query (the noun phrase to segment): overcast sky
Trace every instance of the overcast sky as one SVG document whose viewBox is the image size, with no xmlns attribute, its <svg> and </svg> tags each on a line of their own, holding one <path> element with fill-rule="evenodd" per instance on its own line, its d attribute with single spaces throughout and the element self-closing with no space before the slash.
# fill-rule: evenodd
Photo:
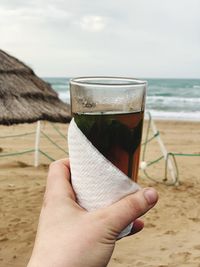
<svg viewBox="0 0 200 267">
<path fill-rule="evenodd" d="M 200 78 L 200 0 L 170 0 L 166 1 L 158 0 L 0 0 L 0 48 L 19 58 L 29 65 L 41 77 L 56 76 L 105 75 L 114 75 L 140 77 L 161 77 Z"/>
</svg>

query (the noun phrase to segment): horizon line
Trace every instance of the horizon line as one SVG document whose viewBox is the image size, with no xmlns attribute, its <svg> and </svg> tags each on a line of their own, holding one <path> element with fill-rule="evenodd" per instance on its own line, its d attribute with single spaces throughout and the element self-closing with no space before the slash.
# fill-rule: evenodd
<svg viewBox="0 0 200 267">
<path fill-rule="evenodd" d="M 181 77 L 137 77 L 137 79 L 169 79 L 174 80 L 172 79 L 176 80 L 180 79 L 185 80 L 193 79 L 194 80 L 200 80 L 200 76 L 199 78 L 195 77 L 183 77 L 185 78 Z M 40 76 L 38 77 L 45 78 L 71 78 L 78 77 L 80 76 Z M 120 77 L 118 76 L 113 76 L 107 75 L 103 75 L 103 76 L 108 77 Z M 101 77 L 99 76 L 101 75 L 90 75 L 92 76 Z M 81 76 L 80 77 L 85 77 L 83 76 L 85 75 Z M 120 76 L 123 77 L 127 77 L 125 76 Z M 102 77 L 102 74 L 101 76 Z"/>
</svg>

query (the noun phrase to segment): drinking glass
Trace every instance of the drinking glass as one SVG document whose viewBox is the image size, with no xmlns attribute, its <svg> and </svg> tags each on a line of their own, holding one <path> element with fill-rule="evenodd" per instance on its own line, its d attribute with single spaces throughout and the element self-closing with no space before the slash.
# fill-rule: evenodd
<svg viewBox="0 0 200 267">
<path fill-rule="evenodd" d="M 71 108 L 72 114 L 77 125 L 90 142 L 94 145 L 99 152 L 133 181 L 137 181 L 142 133 L 144 113 L 147 82 L 133 78 L 115 77 L 78 77 L 80 78 L 75 78 L 70 81 Z"/>
</svg>

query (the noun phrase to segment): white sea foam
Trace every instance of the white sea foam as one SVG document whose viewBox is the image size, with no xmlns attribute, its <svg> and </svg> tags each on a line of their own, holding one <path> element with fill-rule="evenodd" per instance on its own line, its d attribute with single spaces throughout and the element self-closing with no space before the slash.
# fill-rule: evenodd
<svg viewBox="0 0 200 267">
<path fill-rule="evenodd" d="M 174 120 L 191 121 L 199 121 L 200 123 L 200 112 L 176 112 L 164 111 L 152 110 L 148 110 L 151 114 L 154 119 L 169 120 Z M 148 118 L 147 114 L 146 116 L 145 114 L 145 118 Z"/>
<path fill-rule="evenodd" d="M 158 96 L 147 96 L 147 101 L 149 102 L 153 101 L 152 102 L 158 101 L 168 103 L 175 102 L 178 103 L 176 102 L 181 102 L 188 103 L 186 102 L 193 103 L 200 103 L 200 98 L 195 98 L 179 97 L 174 97 Z"/>
<path fill-rule="evenodd" d="M 70 103 L 70 95 L 69 91 L 64 91 L 66 92 L 59 92 L 59 98 L 65 102 Z"/>
</svg>

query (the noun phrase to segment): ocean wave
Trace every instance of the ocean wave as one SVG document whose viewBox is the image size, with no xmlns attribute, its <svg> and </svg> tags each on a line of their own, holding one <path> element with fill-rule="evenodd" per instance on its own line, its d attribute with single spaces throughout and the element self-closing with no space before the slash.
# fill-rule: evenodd
<svg viewBox="0 0 200 267">
<path fill-rule="evenodd" d="M 59 86 L 63 86 L 67 89 L 68 86 L 67 85 L 65 82 L 51 82 L 50 84 L 54 87 L 56 88 L 57 86 L 59 89 Z"/>
<path fill-rule="evenodd" d="M 148 87 L 147 94 L 147 101 L 146 109 L 151 111 L 153 117 L 160 119 L 185 120 L 200 121 L 200 80 L 186 80 L 184 79 L 180 80 L 160 79 L 150 80 Z M 62 100 L 66 103 L 70 103 L 69 82 L 69 78 L 50 78 L 46 80 L 52 85 L 53 89 L 57 91 L 61 100 Z"/>
<path fill-rule="evenodd" d="M 157 96 L 153 95 L 155 96 L 147 96 L 147 101 L 157 101 L 170 103 L 173 102 L 181 102 L 188 103 L 186 102 L 195 103 L 200 103 L 200 98 L 196 98 L 182 97 L 178 97 L 170 96 L 172 97 L 161 96 Z"/>
<path fill-rule="evenodd" d="M 146 105 L 148 109 L 151 109 L 159 111 L 165 111 L 184 112 L 194 112 L 199 111 L 200 113 L 200 98 L 192 98 L 172 97 L 157 97 L 153 96 L 155 97 L 147 97 Z"/>
<path fill-rule="evenodd" d="M 43 80 L 51 84 L 53 88 L 54 86 L 55 88 L 59 86 L 65 86 L 66 90 L 69 86 L 69 82 L 70 78 L 43 78 Z"/>
<path fill-rule="evenodd" d="M 70 103 L 70 92 L 68 91 L 64 91 L 66 92 L 59 92 L 59 98 L 65 102 Z"/>
<path fill-rule="evenodd" d="M 55 84 L 57 85 L 52 85 L 53 89 L 57 91 L 57 92 L 62 91 L 69 91 L 67 87 L 66 88 L 66 84 Z"/>
<path fill-rule="evenodd" d="M 161 87 L 159 90 L 149 89 L 147 91 L 147 95 L 150 96 L 158 96 L 171 97 L 175 97 L 180 96 L 185 98 L 200 97 L 200 92 L 199 88 L 195 87 L 197 88 L 191 88 L 186 90 L 184 87 L 184 89 L 182 88 L 177 89 L 171 88 L 164 90 Z"/>
</svg>

